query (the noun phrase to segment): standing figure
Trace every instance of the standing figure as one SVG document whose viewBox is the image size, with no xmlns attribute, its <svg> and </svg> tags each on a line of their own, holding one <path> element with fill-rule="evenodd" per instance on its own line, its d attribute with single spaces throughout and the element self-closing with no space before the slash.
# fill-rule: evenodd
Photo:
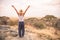
<svg viewBox="0 0 60 40">
<path fill-rule="evenodd" d="M 24 37 L 25 30 L 24 25 L 24 16 L 26 12 L 30 6 L 31 5 L 28 6 L 24 12 L 23 12 L 22 8 L 20 11 L 19 9 L 19 13 L 17 10 L 14 6 L 14 5 L 11 6 L 14 8 L 18 15 L 19 19 L 18 29 L 19 37 Z"/>
</svg>

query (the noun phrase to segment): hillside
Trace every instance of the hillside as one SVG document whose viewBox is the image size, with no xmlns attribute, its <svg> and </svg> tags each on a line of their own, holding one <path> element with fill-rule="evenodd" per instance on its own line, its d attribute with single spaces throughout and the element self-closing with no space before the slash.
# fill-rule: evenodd
<svg viewBox="0 0 60 40">
<path fill-rule="evenodd" d="M 25 36 L 21 38 L 18 36 L 18 31 L 17 30 L 18 30 L 18 27 L 15 25 L 15 26 L 10 26 L 10 29 L 5 29 L 3 30 L 3 29 L 0 30 L 1 33 L 0 33 L 0 39 L 5 38 L 5 40 L 8 40 L 9 39 L 9 40 L 60 40 L 60 31 L 57 31 L 57 34 L 54 33 L 56 32 L 56 29 L 54 29 L 53 27 L 45 28 L 45 29 L 37 29 L 29 25 L 25 25 Z M 4 30 L 6 30 L 4 31 Z M 1 34 L 2 33 L 2 35 Z M 6 26 L 6 25 L 5 25 Z M 1 26 L 0 27 L 1 27 Z M 1 31 L 2 30 L 2 31 Z"/>
<path fill-rule="evenodd" d="M 21 38 L 18 36 L 18 20 L 16 18 L 16 21 L 14 17 L 14 20 L 12 20 L 7 17 L 0 17 L 0 40 L 60 40 L 60 19 L 59 19 L 56 17 L 52 15 L 46 15 L 45 17 L 41 18 L 34 18 L 36 17 L 26 19 L 24 20 L 25 24 L 25 36 Z"/>
</svg>

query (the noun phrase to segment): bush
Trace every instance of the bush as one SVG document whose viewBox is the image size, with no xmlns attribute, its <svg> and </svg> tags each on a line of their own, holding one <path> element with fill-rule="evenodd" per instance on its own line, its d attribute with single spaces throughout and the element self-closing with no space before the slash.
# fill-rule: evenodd
<svg viewBox="0 0 60 40">
<path fill-rule="evenodd" d="M 36 22 L 32 24 L 36 27 L 36 28 L 41 29 L 45 28 L 44 24 L 39 22 Z"/>
<path fill-rule="evenodd" d="M 60 29 L 60 20 L 59 18 L 56 22 L 54 27 L 58 29 L 59 31 Z"/>
<path fill-rule="evenodd" d="M 36 18 L 27 18 L 29 19 L 25 19 L 25 24 L 30 24 L 30 25 L 35 27 L 36 28 L 42 29 L 45 28 L 45 25 L 40 19 Z"/>
<path fill-rule="evenodd" d="M 55 23 L 58 18 L 52 15 L 47 15 L 44 17 L 40 19 L 43 20 L 47 26 L 54 26 Z"/>
<path fill-rule="evenodd" d="M 25 19 L 25 24 L 28 24 L 33 25 L 33 23 L 38 21 L 38 19 L 36 18 L 27 18 L 29 19 Z"/>
</svg>

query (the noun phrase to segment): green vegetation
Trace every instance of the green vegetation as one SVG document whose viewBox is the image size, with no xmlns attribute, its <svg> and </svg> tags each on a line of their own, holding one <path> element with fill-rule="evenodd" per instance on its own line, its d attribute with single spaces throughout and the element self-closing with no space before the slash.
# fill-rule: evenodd
<svg viewBox="0 0 60 40">
<path fill-rule="evenodd" d="M 45 17 L 45 20 L 49 21 L 50 21 L 58 18 L 52 15 L 47 15 L 41 19 L 43 19 L 43 21 Z"/>
<path fill-rule="evenodd" d="M 39 22 L 36 22 L 33 24 L 36 28 L 41 29 L 45 28 L 44 24 Z"/>
<path fill-rule="evenodd" d="M 28 24 L 34 26 L 36 28 L 41 29 L 45 28 L 45 26 L 43 22 L 39 19 L 35 18 L 28 18 L 30 19 L 25 19 L 25 24 Z"/>
<path fill-rule="evenodd" d="M 25 19 L 25 24 L 28 24 L 33 25 L 34 22 L 38 22 L 38 19 L 36 18 L 27 18 L 29 19 Z"/>
<path fill-rule="evenodd" d="M 42 29 L 46 27 L 47 26 L 49 26 L 57 28 L 57 27 L 60 28 L 59 24 L 60 26 L 60 20 L 56 17 L 52 15 L 46 15 L 45 17 L 41 18 L 37 19 L 39 18 L 33 18 L 35 17 L 31 18 L 25 19 L 24 23 L 25 21 L 25 25 L 29 25 L 28 24 L 35 27 L 36 28 Z M 13 26 L 14 25 L 18 25 L 18 20 L 12 20 L 8 17 L 5 16 L 1 17 L 0 18 L 0 25 L 9 25 Z"/>
<path fill-rule="evenodd" d="M 47 15 L 44 17 L 40 19 L 44 21 L 42 22 L 46 22 L 44 23 L 48 26 L 54 26 L 56 22 L 58 19 L 58 18 L 52 15 Z"/>
<path fill-rule="evenodd" d="M 55 24 L 54 27 L 58 29 L 59 31 L 60 29 L 60 19 L 58 19 Z"/>
</svg>

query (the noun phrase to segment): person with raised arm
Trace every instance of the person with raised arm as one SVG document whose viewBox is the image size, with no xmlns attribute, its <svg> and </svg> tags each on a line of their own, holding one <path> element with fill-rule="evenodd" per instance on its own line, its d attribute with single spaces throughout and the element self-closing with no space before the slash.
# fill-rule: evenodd
<svg viewBox="0 0 60 40">
<path fill-rule="evenodd" d="M 19 19 L 18 30 L 19 37 L 24 37 L 25 30 L 24 23 L 24 16 L 26 12 L 30 6 L 31 5 L 28 6 L 24 12 L 23 12 L 22 8 L 20 11 L 19 9 L 19 13 L 13 4 L 12 6 L 18 15 L 19 18 L 17 19 Z"/>
</svg>

